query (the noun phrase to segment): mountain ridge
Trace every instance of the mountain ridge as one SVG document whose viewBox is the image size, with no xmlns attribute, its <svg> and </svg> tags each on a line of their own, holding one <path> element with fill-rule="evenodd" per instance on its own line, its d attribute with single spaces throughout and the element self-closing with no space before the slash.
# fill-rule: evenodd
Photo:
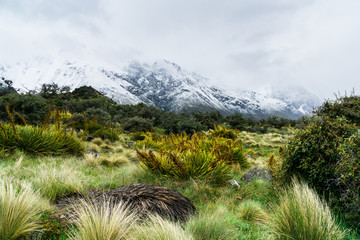
<svg viewBox="0 0 360 240">
<path fill-rule="evenodd" d="M 299 99 L 292 99 L 291 93 L 287 92 L 274 91 L 266 95 L 259 92 L 244 90 L 234 94 L 215 86 L 208 86 L 208 79 L 198 74 L 184 70 L 176 64 L 165 60 L 160 60 L 150 64 L 135 61 L 122 68 L 116 67 L 105 67 L 92 65 L 85 62 L 62 60 L 51 61 L 43 59 L 29 63 L 21 63 L 13 65 L 6 65 L 0 66 L 0 76 L 13 80 L 15 88 L 19 88 L 23 92 L 35 89 L 43 84 L 55 83 L 61 86 L 68 86 L 72 89 L 82 86 L 91 86 L 119 104 L 136 104 L 142 102 L 165 110 L 179 113 L 184 112 L 189 113 L 193 111 L 218 111 L 225 115 L 236 113 L 241 113 L 246 116 L 251 116 L 258 119 L 274 115 L 291 119 L 295 119 L 311 112 L 312 108 L 319 104 L 310 93 L 302 92 L 301 98 L 309 97 L 313 101 L 307 101 Z"/>
</svg>

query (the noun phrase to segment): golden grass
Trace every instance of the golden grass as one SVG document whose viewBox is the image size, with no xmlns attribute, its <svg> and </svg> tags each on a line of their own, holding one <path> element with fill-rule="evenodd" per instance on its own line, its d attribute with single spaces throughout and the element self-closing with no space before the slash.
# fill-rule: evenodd
<svg viewBox="0 0 360 240">
<path fill-rule="evenodd" d="M 165 220 L 161 217 L 157 215 L 149 215 L 149 219 L 145 220 L 144 224 L 137 226 L 134 231 L 131 235 L 131 239 L 142 240 L 191 240 L 194 238 L 188 233 L 178 224 Z"/>
<path fill-rule="evenodd" d="M 42 163 L 32 169 L 33 175 L 29 180 L 35 188 L 40 190 L 41 194 L 48 198 L 48 199 L 52 201 L 57 197 L 65 196 L 64 195 L 76 192 L 85 192 L 86 188 L 85 177 L 83 173 L 72 166 L 68 164 L 64 163 L 60 165 L 51 164 L 47 163 Z"/>
<path fill-rule="evenodd" d="M 132 239 L 128 237 L 136 221 L 136 216 L 132 214 L 129 210 L 125 208 L 124 204 L 120 203 L 114 205 L 109 202 L 111 201 L 105 201 L 99 204 L 93 204 L 87 201 L 83 200 L 79 203 L 74 205 L 74 209 L 76 217 L 74 223 L 78 229 L 68 234 L 69 240 L 111 240 Z"/>
<path fill-rule="evenodd" d="M 29 184 L 25 184 L 23 183 L 17 186 L 8 178 L 0 179 L 0 239 L 19 239 L 28 236 L 30 233 L 41 230 L 42 226 L 40 225 L 39 218 L 41 213 L 49 208 L 49 204 L 41 198 L 39 192 L 33 192 Z"/>
<path fill-rule="evenodd" d="M 91 142 L 96 145 L 99 146 L 103 144 L 103 140 L 100 138 L 94 138 Z"/>
<path fill-rule="evenodd" d="M 280 195 L 280 203 L 274 206 L 269 222 L 269 231 L 271 232 L 275 239 L 301 239 L 324 240 L 338 240 L 344 238 L 344 231 L 341 231 L 339 227 L 335 222 L 330 210 L 326 203 L 322 201 L 316 193 L 316 192 L 309 188 L 307 184 L 298 182 L 297 180 L 293 180 L 292 184 L 292 188 L 287 190 Z"/>
</svg>

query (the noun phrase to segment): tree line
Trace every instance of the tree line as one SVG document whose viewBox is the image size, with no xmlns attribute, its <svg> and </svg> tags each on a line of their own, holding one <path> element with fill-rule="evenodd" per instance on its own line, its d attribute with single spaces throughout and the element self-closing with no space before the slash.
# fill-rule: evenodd
<svg viewBox="0 0 360 240">
<path fill-rule="evenodd" d="M 238 113 L 232 115 L 224 116 L 218 111 L 206 112 L 193 112 L 189 114 L 183 113 L 179 114 L 162 110 L 156 107 L 141 103 L 134 105 L 121 105 L 108 98 L 90 86 L 83 86 L 70 91 L 70 87 L 66 86 L 61 87 L 56 84 L 43 84 L 39 92 L 31 91 L 24 93 L 17 93 L 10 83 L 0 93 L 0 121 L 7 121 L 9 115 L 5 110 L 6 105 L 9 105 L 9 109 L 24 117 L 27 123 L 35 125 L 40 125 L 44 120 L 51 109 L 55 108 L 61 111 L 69 111 L 71 114 L 69 121 L 76 121 L 79 128 L 84 121 L 84 117 L 88 121 L 95 121 L 99 124 L 119 123 L 124 130 L 129 132 L 146 131 L 151 131 L 157 128 L 162 129 L 167 133 L 178 133 L 185 132 L 191 135 L 194 131 L 199 131 L 211 129 L 216 125 L 224 124 L 231 128 L 236 129 L 263 133 L 267 132 L 269 128 L 295 127 L 300 128 L 304 126 L 307 120 L 305 117 L 297 120 L 293 120 L 275 116 L 271 116 L 266 119 L 257 120 Z M 16 117 L 16 122 L 21 123 L 20 117 Z"/>
</svg>

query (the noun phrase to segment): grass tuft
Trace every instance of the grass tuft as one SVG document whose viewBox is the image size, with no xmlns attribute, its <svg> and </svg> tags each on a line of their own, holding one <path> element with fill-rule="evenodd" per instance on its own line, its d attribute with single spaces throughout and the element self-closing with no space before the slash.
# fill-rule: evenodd
<svg viewBox="0 0 360 240">
<path fill-rule="evenodd" d="M 87 201 L 83 200 L 74 206 L 75 215 L 77 216 L 74 222 L 77 230 L 68 234 L 69 240 L 100 240 L 98 239 L 114 240 L 129 239 L 129 235 L 133 227 L 134 223 L 136 223 L 136 217 L 127 210 L 121 202 L 114 205 L 107 201 L 97 204 L 93 204 Z"/>
<path fill-rule="evenodd" d="M 35 188 L 40 190 L 40 193 L 51 201 L 55 200 L 57 197 L 61 197 L 68 194 L 78 192 L 76 193 L 81 193 L 85 192 L 85 188 L 84 177 L 83 173 L 70 166 L 64 164 L 59 166 L 55 166 L 50 164 L 43 163 L 34 168 L 34 176 L 30 180 Z"/>
<path fill-rule="evenodd" d="M 324 240 L 336 240 L 343 239 L 345 234 L 335 222 L 330 210 L 326 203 L 322 201 L 317 194 L 313 190 L 309 188 L 307 184 L 298 182 L 297 180 L 293 180 L 291 189 L 285 190 L 285 192 L 281 194 L 279 204 L 273 207 L 273 212 L 270 216 L 269 225 L 269 230 L 276 239 L 301 239 Z"/>
<path fill-rule="evenodd" d="M 41 230 L 42 227 L 40 223 L 40 214 L 48 207 L 47 204 L 43 204 L 44 201 L 37 192 L 33 192 L 29 185 L 15 186 L 10 179 L 6 178 L 0 180 L 0 239 L 19 239 L 28 236 L 30 233 Z"/>
<path fill-rule="evenodd" d="M 242 201 L 238 208 L 239 216 L 243 219 L 247 221 L 252 222 L 256 224 L 263 223 L 267 221 L 269 217 L 267 213 L 263 208 L 259 201 L 249 200 Z"/>
<path fill-rule="evenodd" d="M 134 229 L 134 233 L 132 235 L 132 239 L 143 240 L 155 240 L 153 239 L 160 240 L 190 240 L 195 239 L 188 233 L 178 224 L 165 220 L 161 217 L 157 215 L 150 215 L 148 220 L 143 224 L 138 226 Z"/>
<path fill-rule="evenodd" d="M 213 213 L 202 213 L 197 216 L 190 219 L 186 226 L 186 230 L 193 235 L 194 239 L 209 240 L 217 239 L 219 240 L 232 239 L 236 239 L 236 234 L 231 227 L 227 221 L 229 215 L 227 211 L 224 207 L 220 207 Z"/>
</svg>

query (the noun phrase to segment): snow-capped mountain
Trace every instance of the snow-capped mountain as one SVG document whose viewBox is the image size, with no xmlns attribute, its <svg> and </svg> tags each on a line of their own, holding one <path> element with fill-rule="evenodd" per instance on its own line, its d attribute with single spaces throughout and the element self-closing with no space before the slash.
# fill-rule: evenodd
<svg viewBox="0 0 360 240">
<path fill-rule="evenodd" d="M 273 90 L 270 95 L 257 92 L 244 90 L 236 94 L 231 94 L 215 86 L 208 86 L 209 80 L 197 74 L 185 71 L 175 64 L 164 60 L 158 61 L 152 64 L 133 62 L 124 67 L 107 67 L 75 61 L 37 59 L 29 63 L 21 63 L 13 65 L 6 65 L 0 66 L 0 76 L 13 81 L 13 86 L 21 91 L 35 90 L 40 88 L 43 83 L 55 83 L 61 86 L 68 86 L 72 89 L 85 85 L 93 87 L 106 96 L 121 104 L 135 104 L 141 102 L 153 105 L 165 110 L 177 112 L 206 111 L 217 110 L 224 114 L 240 113 L 258 118 L 263 118 L 273 115 L 294 119 L 310 113 L 312 109 L 318 102 L 309 100 L 308 96 L 315 97 L 304 91 L 300 94 L 298 99 L 292 99 L 288 91 L 286 94 Z"/>
</svg>

